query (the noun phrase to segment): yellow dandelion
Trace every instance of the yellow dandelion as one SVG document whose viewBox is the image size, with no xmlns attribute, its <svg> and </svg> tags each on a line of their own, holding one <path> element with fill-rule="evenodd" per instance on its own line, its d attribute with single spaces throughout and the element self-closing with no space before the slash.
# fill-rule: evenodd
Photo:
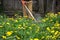
<svg viewBox="0 0 60 40">
<path fill-rule="evenodd" d="M 49 31 L 50 31 L 50 28 L 49 27 L 45 28 Z"/>
<path fill-rule="evenodd" d="M 53 25 L 59 27 L 60 25 L 59 23 L 56 23 Z"/>
<path fill-rule="evenodd" d="M 40 40 L 38 38 L 34 38 L 34 40 Z"/>
<path fill-rule="evenodd" d="M 60 15 L 60 12 L 57 13 Z"/>
<path fill-rule="evenodd" d="M 44 39 L 44 35 L 43 37 L 40 39 Z"/>
<path fill-rule="evenodd" d="M 54 39 L 57 37 L 55 36 L 51 37 Z"/>
<path fill-rule="evenodd" d="M 31 37 L 30 40 L 33 40 Z"/>
<path fill-rule="evenodd" d="M 3 26 L 0 26 L 1 29 Z"/>
<path fill-rule="evenodd" d="M 29 29 L 32 29 L 32 27 L 29 27 Z"/>
<path fill-rule="evenodd" d="M 56 36 L 58 33 L 58 31 L 56 31 L 55 34 Z"/>
<path fill-rule="evenodd" d="M 35 26 L 37 24 L 32 24 L 32 26 Z"/>
<path fill-rule="evenodd" d="M 21 27 L 18 27 L 19 30 Z"/>
<path fill-rule="evenodd" d="M 16 35 L 16 38 L 19 39 L 21 38 Z"/>
<path fill-rule="evenodd" d="M 18 25 L 21 26 L 23 25 Z"/>
<path fill-rule="evenodd" d="M 7 34 L 5 35 L 9 36 L 12 35 L 13 31 L 9 31 L 5 33 Z"/>
<path fill-rule="evenodd" d="M 47 38 L 49 38 L 48 34 L 46 37 Z"/>
<path fill-rule="evenodd" d="M 55 14 L 55 16 L 56 18 L 58 14 Z"/>
<path fill-rule="evenodd" d="M 54 17 L 55 16 L 53 12 L 52 14 L 51 12 L 50 17 Z"/>
<path fill-rule="evenodd" d="M 12 18 L 7 18 L 10 20 L 15 20 Z"/>
<path fill-rule="evenodd" d="M 45 20 L 48 20 L 50 18 L 45 18 Z"/>
<path fill-rule="evenodd" d="M 6 36 L 2 36 L 3 39 L 6 39 Z"/>
<path fill-rule="evenodd" d="M 10 23 L 9 22 L 5 23 L 9 25 Z"/>
<path fill-rule="evenodd" d="M 44 19 L 42 19 L 42 22 L 46 22 L 46 20 Z"/>
<path fill-rule="evenodd" d="M 15 22 L 18 22 L 18 20 L 15 20 Z"/>
<path fill-rule="evenodd" d="M 56 31 L 52 30 L 51 33 L 54 33 Z"/>
<path fill-rule="evenodd" d="M 52 37 L 52 35 L 48 36 L 51 37 Z"/>
</svg>

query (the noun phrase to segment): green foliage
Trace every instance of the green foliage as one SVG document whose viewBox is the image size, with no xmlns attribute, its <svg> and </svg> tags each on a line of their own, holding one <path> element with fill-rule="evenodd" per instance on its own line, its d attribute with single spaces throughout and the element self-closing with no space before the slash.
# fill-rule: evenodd
<svg viewBox="0 0 60 40">
<path fill-rule="evenodd" d="M 16 18 L 11 18 L 4 16 L 6 15 L 2 16 L 0 14 L 0 40 L 60 40 L 60 13 L 58 11 L 58 14 L 50 13 L 47 14 L 46 17 L 45 17 L 40 20 L 41 22 L 38 23 L 34 22 L 35 21 L 31 18 L 26 17 L 28 16 L 25 17 L 17 16 L 15 14 Z"/>
</svg>

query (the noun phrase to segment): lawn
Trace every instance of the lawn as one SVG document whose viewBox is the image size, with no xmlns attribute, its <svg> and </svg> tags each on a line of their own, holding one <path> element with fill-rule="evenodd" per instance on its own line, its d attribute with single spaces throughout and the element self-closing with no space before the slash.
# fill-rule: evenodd
<svg viewBox="0 0 60 40">
<path fill-rule="evenodd" d="M 43 19 L 42 17 L 39 21 L 41 22 L 35 22 L 33 18 L 28 18 L 28 16 L 23 17 L 19 16 L 16 14 L 14 19 L 13 17 L 11 18 L 7 17 L 9 16 L 3 15 L 4 16 L 0 15 L 0 40 L 60 40 L 60 12 L 56 13 L 58 14 L 51 13 L 47 13 Z"/>
</svg>

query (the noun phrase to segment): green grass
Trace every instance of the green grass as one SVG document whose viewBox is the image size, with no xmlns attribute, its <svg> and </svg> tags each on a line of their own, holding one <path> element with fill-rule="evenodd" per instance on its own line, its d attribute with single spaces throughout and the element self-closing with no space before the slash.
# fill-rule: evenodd
<svg viewBox="0 0 60 40">
<path fill-rule="evenodd" d="M 48 13 L 45 17 L 40 20 L 40 22 L 36 22 L 31 18 L 18 16 L 14 15 L 17 17 L 15 18 L 10 18 L 4 15 L 5 16 L 1 16 L 0 14 L 0 40 L 60 40 L 60 13 L 56 14 L 52 13 Z"/>
</svg>

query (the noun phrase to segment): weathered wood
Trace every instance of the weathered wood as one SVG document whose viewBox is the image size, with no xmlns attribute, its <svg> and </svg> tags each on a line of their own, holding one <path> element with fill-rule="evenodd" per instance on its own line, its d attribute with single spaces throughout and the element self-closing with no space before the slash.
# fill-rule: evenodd
<svg viewBox="0 0 60 40">
<path fill-rule="evenodd" d="M 32 9 L 34 12 L 38 12 L 39 10 L 39 1 L 37 0 L 33 0 Z"/>
<path fill-rule="evenodd" d="M 50 12 L 55 12 L 56 2 L 56 0 L 47 0 L 47 10 L 45 11 Z"/>
<path fill-rule="evenodd" d="M 3 0 L 3 3 L 5 10 L 20 10 L 21 12 L 22 9 L 21 0 L 19 4 L 18 0 Z"/>
<path fill-rule="evenodd" d="M 39 0 L 39 12 L 41 15 L 42 17 L 44 14 L 44 0 Z"/>
<path fill-rule="evenodd" d="M 52 7 L 52 12 L 56 12 L 55 11 L 56 7 L 55 9 L 56 5 L 56 0 L 53 0 Z"/>
<path fill-rule="evenodd" d="M 22 11 L 22 7 L 21 0 L 20 0 L 20 4 L 18 0 L 3 0 L 3 3 L 4 11 L 6 14 L 12 16 L 10 15 L 14 15 L 15 11 Z"/>
<path fill-rule="evenodd" d="M 60 0 L 56 0 L 56 12 L 60 12 Z"/>
<path fill-rule="evenodd" d="M 46 12 L 54 12 L 57 11 L 57 12 L 60 11 L 60 0 L 32 0 L 34 2 L 27 4 L 28 8 L 32 11 L 32 10 L 35 11 L 35 13 L 38 13 L 39 12 L 41 14 L 41 16 L 44 16 Z M 20 3 L 18 2 L 18 0 L 3 0 L 3 3 L 2 4 L 3 4 L 3 7 L 4 7 L 5 11 L 16 11 L 16 10 L 22 11 L 22 9 L 24 9 L 23 11 L 24 11 L 24 15 L 26 15 L 26 12 L 25 12 L 26 10 L 24 9 L 24 7 L 22 7 L 21 0 L 20 0 Z M 1 2 L 0 2 L 1 5 Z M 30 16 L 30 15 L 28 14 Z M 1 0 L 0 0 L 1 1 Z M 25 10 L 25 11 L 24 10 Z"/>
</svg>

